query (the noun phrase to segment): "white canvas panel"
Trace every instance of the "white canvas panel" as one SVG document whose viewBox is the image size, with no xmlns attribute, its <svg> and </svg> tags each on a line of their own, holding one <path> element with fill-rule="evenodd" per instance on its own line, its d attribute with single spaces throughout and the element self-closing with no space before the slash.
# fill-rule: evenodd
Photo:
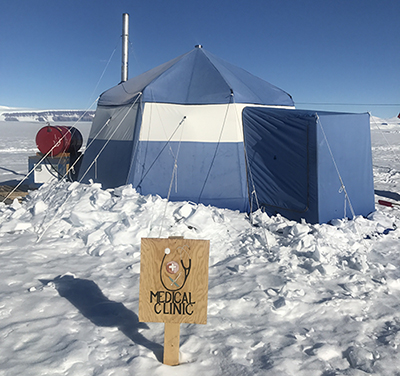
<svg viewBox="0 0 400 376">
<path fill-rule="evenodd" d="M 242 115 L 243 108 L 249 106 L 249 104 L 239 104 L 233 103 L 229 104 L 209 105 L 183 105 L 159 103 L 145 103 L 140 136 L 140 141 L 162 141 L 203 142 L 243 142 Z"/>
<path fill-rule="evenodd" d="M 241 111 L 244 105 L 231 104 L 211 105 L 184 105 L 153 103 L 145 103 L 141 129 L 140 140 L 145 141 L 168 141 L 171 137 L 171 141 L 208 142 L 239 142 L 243 140 L 243 136 L 241 124 Z"/>
</svg>

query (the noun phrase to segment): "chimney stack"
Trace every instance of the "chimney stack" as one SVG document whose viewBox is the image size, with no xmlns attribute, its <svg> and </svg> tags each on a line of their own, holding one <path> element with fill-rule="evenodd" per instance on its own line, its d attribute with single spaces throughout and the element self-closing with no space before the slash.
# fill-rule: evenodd
<svg viewBox="0 0 400 376">
<path fill-rule="evenodd" d="M 121 82 L 124 82 L 128 80 L 128 54 L 129 32 L 129 14 L 124 12 L 123 17 L 122 39 L 122 56 L 121 77 Z"/>
</svg>

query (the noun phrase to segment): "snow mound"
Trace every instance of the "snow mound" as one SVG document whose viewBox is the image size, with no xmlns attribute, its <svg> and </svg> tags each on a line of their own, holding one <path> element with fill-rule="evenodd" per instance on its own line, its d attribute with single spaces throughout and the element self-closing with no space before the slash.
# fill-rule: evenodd
<svg viewBox="0 0 400 376">
<path fill-rule="evenodd" d="M 314 225 L 290 221 L 280 216 L 272 217 L 257 211 L 251 219 L 243 213 L 185 202 L 169 202 L 157 196 L 141 196 L 130 185 L 104 191 L 99 184 L 59 183 L 44 186 L 30 194 L 22 204 L 15 201 L 10 207 L 0 203 L 0 227 L 2 282 L 0 293 L 1 341 L 0 361 L 2 371 L 11 375 L 45 374 L 49 369 L 53 375 L 148 375 L 179 375 L 196 374 L 219 375 L 325 375 L 399 375 L 398 347 L 400 343 L 400 299 L 399 216 L 395 208 L 384 208 L 365 218 L 335 220 L 332 224 Z M 163 324 L 138 322 L 138 308 L 141 237 L 166 237 L 174 235 L 195 239 L 210 239 L 208 325 L 181 325 L 181 365 L 172 368 L 162 364 Z"/>
</svg>

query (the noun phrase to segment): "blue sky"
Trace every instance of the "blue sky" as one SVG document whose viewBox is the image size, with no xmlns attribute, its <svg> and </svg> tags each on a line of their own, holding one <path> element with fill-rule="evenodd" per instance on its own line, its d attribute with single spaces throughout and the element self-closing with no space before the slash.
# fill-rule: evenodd
<svg viewBox="0 0 400 376">
<path fill-rule="evenodd" d="M 130 13 L 130 48 L 129 74 L 130 78 L 191 50 L 197 44 L 201 44 L 211 53 L 256 75 L 290 93 L 293 97 L 297 108 L 353 112 L 370 112 L 374 115 L 385 118 L 396 116 L 400 111 L 400 1 L 396 0 L 180 0 L 114 1 L 108 0 L 1 0 L 0 33 L 0 106 L 46 109 L 87 109 L 100 93 L 120 82 L 122 13 Z"/>
</svg>

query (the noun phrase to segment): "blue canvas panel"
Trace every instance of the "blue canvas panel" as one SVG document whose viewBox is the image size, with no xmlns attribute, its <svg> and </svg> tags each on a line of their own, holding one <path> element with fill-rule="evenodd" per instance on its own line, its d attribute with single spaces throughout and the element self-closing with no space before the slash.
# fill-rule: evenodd
<svg viewBox="0 0 400 376">
<path fill-rule="evenodd" d="M 78 181 L 84 177 L 83 182 L 87 182 L 91 179 L 102 184 L 103 188 L 110 188 L 125 184 L 127 179 L 129 169 L 131 165 L 131 160 L 134 148 L 134 140 L 137 139 L 137 133 L 140 128 L 135 126 L 137 120 L 140 116 L 141 112 L 139 103 L 133 105 L 115 107 L 111 106 L 98 106 L 94 120 L 91 129 L 81 165 L 79 169 Z M 92 165 L 95 159 L 96 163 Z"/>
<path fill-rule="evenodd" d="M 335 218 L 352 217 L 351 205 L 356 215 L 367 215 L 374 210 L 374 197 L 369 119 L 369 114 L 351 114 L 302 110 L 291 110 L 248 107 L 243 110 L 243 126 L 249 169 L 252 175 L 258 197 L 264 210 L 271 215 L 279 213 L 290 219 L 299 220 L 304 219 L 311 223 L 326 223 Z M 345 195 L 340 178 L 348 194 L 349 201 L 345 199 Z"/>
<path fill-rule="evenodd" d="M 149 102 L 187 104 L 220 104 L 232 102 L 231 94 L 233 93 L 235 103 L 267 104 L 272 105 L 294 106 L 291 96 L 282 90 L 238 67 L 219 59 L 202 48 L 195 48 L 189 52 L 118 85 L 108 90 L 101 95 L 98 104 L 100 106 L 115 106 L 132 103 L 137 97 L 139 93 L 143 93 L 143 102 Z"/>
<path fill-rule="evenodd" d="M 253 180 L 259 203 L 265 212 L 271 215 L 280 213 L 291 219 L 307 218 L 309 220 L 316 220 L 317 214 L 315 208 L 316 197 L 314 180 L 316 175 L 312 171 L 315 160 L 315 147 L 311 146 L 315 138 L 314 127 L 315 120 L 313 116 L 299 116 L 296 111 L 288 110 L 275 110 L 262 108 L 246 107 L 243 112 L 243 125 L 247 159 L 250 172 Z"/>
<path fill-rule="evenodd" d="M 356 215 L 362 215 L 366 216 L 375 210 L 370 129 L 369 114 L 335 114 L 318 112 L 319 120 L 317 124 L 318 166 L 319 218 L 321 222 L 326 222 L 334 218 L 352 217 L 351 205 Z M 340 177 L 348 194 L 349 202 L 345 197 Z"/>
<path fill-rule="evenodd" d="M 89 136 L 92 139 L 96 139 L 109 140 L 107 139 L 126 141 L 132 141 L 134 137 L 136 126 L 135 126 L 140 106 L 139 102 L 133 105 L 113 107 L 111 106 L 99 106 L 96 111 L 95 117 L 93 121 Z M 91 154 L 90 149 L 88 151 L 90 155 Z"/>
<path fill-rule="evenodd" d="M 129 181 L 141 194 L 157 194 L 165 198 L 167 197 L 172 177 L 176 155 L 178 155 L 176 174 L 174 178 L 170 197 L 171 201 L 191 201 L 197 203 L 209 204 L 235 210 L 248 211 L 248 199 L 243 147 L 243 143 L 221 143 L 171 142 L 166 146 L 166 142 L 146 141 L 140 141 L 135 163 L 136 169 L 132 169 Z"/>
<path fill-rule="evenodd" d="M 109 89 L 103 93 L 101 95 L 98 102 L 98 106 L 118 106 L 133 103 L 136 99 L 139 93 L 142 93 L 144 89 L 148 85 L 155 79 L 181 59 L 185 54 L 169 61 L 125 82 L 123 82 Z"/>
<path fill-rule="evenodd" d="M 233 90 L 235 98 L 235 103 L 247 103 L 286 106 L 294 106 L 294 102 L 290 94 L 262 79 L 252 74 L 241 68 L 231 64 L 219 58 L 207 51 L 204 52 L 212 64 L 224 78 L 227 83 Z"/>
<path fill-rule="evenodd" d="M 91 153 L 89 155 L 85 153 L 79 173 L 79 181 L 81 178 L 83 183 L 88 183 L 90 179 L 101 184 L 103 189 L 119 187 L 126 184 L 133 150 L 133 141 L 109 141 L 103 151 L 99 154 L 106 142 L 106 140 L 95 140 L 89 139 L 88 143 L 93 142 L 90 147 Z M 92 163 L 98 153 L 97 161 L 93 164 Z"/>
<path fill-rule="evenodd" d="M 202 49 L 194 49 L 192 53 L 188 53 L 177 62 L 166 72 L 158 77 L 144 89 L 144 102 L 191 104 L 212 104 L 229 103 L 231 100 L 231 92 L 230 87 L 218 70 L 212 65 Z"/>
</svg>

